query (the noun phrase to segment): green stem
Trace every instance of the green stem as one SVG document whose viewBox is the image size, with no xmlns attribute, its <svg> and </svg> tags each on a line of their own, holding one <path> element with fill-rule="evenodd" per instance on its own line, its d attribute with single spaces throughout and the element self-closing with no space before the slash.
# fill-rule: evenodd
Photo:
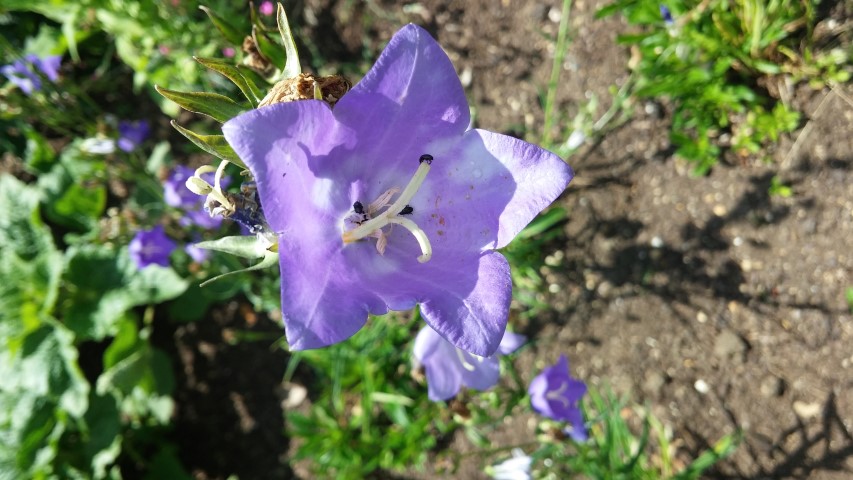
<svg viewBox="0 0 853 480">
<path fill-rule="evenodd" d="M 568 46 L 568 27 L 572 0 L 564 0 L 562 10 L 561 17 L 555 49 L 550 78 L 546 95 L 544 107 L 544 121 L 543 132 L 541 142 L 546 147 L 551 144 L 553 137 L 552 128 L 553 128 L 557 86 L 559 81 L 560 73 Z"/>
</svg>

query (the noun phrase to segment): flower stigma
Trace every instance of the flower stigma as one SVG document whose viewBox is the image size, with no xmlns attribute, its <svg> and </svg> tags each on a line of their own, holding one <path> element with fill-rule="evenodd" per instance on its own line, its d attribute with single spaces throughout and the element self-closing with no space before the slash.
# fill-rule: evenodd
<svg viewBox="0 0 853 480">
<path fill-rule="evenodd" d="M 402 216 L 411 214 L 414 209 L 408 204 L 421 186 L 431 167 L 433 156 L 424 153 L 419 159 L 419 166 L 412 178 L 393 203 L 389 203 L 391 199 L 400 190 L 396 187 L 386 191 L 375 201 L 367 206 L 366 210 L 361 202 L 356 201 L 353 206 L 354 216 L 348 217 L 348 223 L 355 226 L 351 229 L 343 232 L 342 239 L 345 245 L 369 237 L 377 238 L 377 251 L 383 255 L 388 240 L 382 229 L 388 225 L 399 225 L 410 231 L 419 244 L 422 254 L 417 258 L 420 263 L 428 262 L 432 255 L 432 248 L 426 233 L 413 221 Z M 384 211 L 375 215 L 374 214 L 386 206 Z"/>
</svg>

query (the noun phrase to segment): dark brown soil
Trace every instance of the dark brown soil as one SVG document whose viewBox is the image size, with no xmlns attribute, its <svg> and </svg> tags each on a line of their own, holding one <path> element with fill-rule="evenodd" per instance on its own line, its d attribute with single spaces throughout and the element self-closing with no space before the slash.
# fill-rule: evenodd
<svg viewBox="0 0 853 480">
<path fill-rule="evenodd" d="M 696 178 L 670 154 L 666 105 L 640 104 L 632 120 L 568 160 L 578 175 L 560 202 L 570 211 L 566 244 L 544 253 L 560 265 L 545 269 L 549 290 L 543 297 L 554 309 L 516 327 L 538 341 L 517 359 L 525 381 L 543 364 L 567 353 L 576 376 L 596 386 L 609 386 L 645 405 L 672 429 L 677 458 L 686 461 L 724 435 L 743 428 L 746 438 L 737 452 L 707 475 L 711 478 L 797 478 L 840 479 L 853 477 L 853 321 L 843 292 L 853 284 L 853 101 L 853 88 L 843 86 L 834 91 L 796 88 L 786 94 L 805 114 L 806 126 L 768 152 L 772 162 L 752 160 L 717 166 L 708 177 Z M 314 39 L 331 64 L 360 62 L 367 47 L 371 58 L 398 27 L 410 21 L 428 27 L 447 51 L 464 80 L 478 127 L 519 135 L 542 131 L 543 117 L 539 99 L 550 73 L 561 2 L 498 0 L 455 1 L 426 0 L 403 8 L 391 1 L 362 2 L 313 0 L 301 3 L 289 14 L 305 40 Z M 231 308 L 212 314 L 214 322 L 183 326 L 174 337 L 181 363 L 176 440 L 191 453 L 183 459 L 198 478 L 285 478 L 290 473 L 278 390 L 287 355 L 256 343 L 229 345 L 221 337 L 221 327 L 242 325 L 243 317 Z M 571 22 L 572 42 L 565 60 L 558 95 L 560 113 L 571 119 L 591 94 L 601 99 L 600 114 L 609 106 L 609 86 L 625 83 L 629 52 L 615 43 L 616 32 L 626 29 L 617 19 L 593 20 L 593 14 L 604 2 L 574 1 Z M 490 437 L 497 446 L 534 440 L 532 416 L 520 413 Z M 775 174 L 794 190 L 791 198 L 771 197 L 767 190 Z M 483 459 L 473 457 L 471 464 L 462 466 L 457 478 L 478 478 Z M 461 435 L 451 446 L 461 452 L 473 449 Z"/>
</svg>

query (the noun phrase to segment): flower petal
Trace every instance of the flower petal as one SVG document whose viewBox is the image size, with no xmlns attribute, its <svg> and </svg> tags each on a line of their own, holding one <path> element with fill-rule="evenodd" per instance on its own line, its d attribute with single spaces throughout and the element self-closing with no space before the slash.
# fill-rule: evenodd
<svg viewBox="0 0 853 480">
<path fill-rule="evenodd" d="M 452 364 L 452 359 L 442 356 L 438 356 L 438 361 L 434 363 L 425 364 L 425 374 L 427 379 L 428 389 L 428 398 L 433 401 L 440 401 L 447 400 L 455 396 L 460 390 L 462 383 L 462 375 L 457 365 Z"/>
<path fill-rule="evenodd" d="M 498 383 L 500 375 L 500 363 L 497 356 L 487 357 L 479 357 L 457 350 L 457 355 L 460 355 L 463 361 L 462 366 L 462 383 L 466 386 L 473 389 L 481 391 L 487 390 Z"/>
<path fill-rule="evenodd" d="M 359 153 L 364 161 L 381 162 L 382 167 L 375 172 L 380 184 L 376 189 L 386 189 L 395 185 L 385 186 L 386 181 L 396 181 L 392 174 L 404 173 L 409 177 L 417 167 L 417 160 L 427 149 L 429 144 L 456 138 L 464 133 L 470 122 L 470 113 L 462 85 L 450 60 L 435 40 L 421 27 L 409 24 L 396 33 L 375 64 L 360 82 L 336 104 L 334 111 L 337 120 L 355 131 L 360 144 Z"/>
<path fill-rule="evenodd" d="M 482 130 L 472 130 L 465 134 L 462 141 L 445 151 L 436 150 L 429 177 L 411 203 L 417 213 L 420 208 L 431 212 L 427 222 L 422 225 L 432 241 L 436 257 L 442 250 L 464 248 L 495 249 L 504 247 L 538 214 L 563 192 L 573 176 L 573 171 L 560 157 L 542 148 L 511 137 Z"/>
<path fill-rule="evenodd" d="M 415 339 L 413 350 L 413 354 L 419 362 L 424 363 L 432 356 L 437 353 L 439 348 L 443 342 L 447 342 L 437 333 L 427 325 L 420 330 Z"/>
<path fill-rule="evenodd" d="M 431 261 L 427 263 L 431 269 L 430 273 L 423 276 L 422 280 L 431 282 L 434 289 L 421 306 L 421 312 L 426 322 L 453 345 L 465 351 L 484 357 L 492 355 L 497 348 L 504 333 L 508 319 L 511 296 L 511 280 L 508 262 L 500 253 L 491 251 L 483 254 L 477 259 L 476 269 L 471 265 L 443 265 L 439 262 Z M 471 272 L 469 276 L 463 275 L 462 272 Z M 444 267 L 440 271 L 437 267 Z"/>
<path fill-rule="evenodd" d="M 498 347 L 498 352 L 503 355 L 507 355 L 513 352 L 522 346 L 527 340 L 526 336 L 508 331 L 506 331 Z"/>
</svg>

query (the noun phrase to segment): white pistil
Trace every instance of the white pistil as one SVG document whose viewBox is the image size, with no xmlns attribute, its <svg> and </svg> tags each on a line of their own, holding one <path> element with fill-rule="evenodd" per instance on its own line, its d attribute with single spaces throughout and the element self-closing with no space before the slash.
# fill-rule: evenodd
<svg viewBox="0 0 853 480">
<path fill-rule="evenodd" d="M 410 231 L 415 237 L 422 251 L 422 255 L 418 256 L 418 261 L 422 263 L 429 261 L 432 254 L 432 249 L 428 238 L 423 230 L 413 221 L 400 216 L 400 212 L 406 207 L 419 189 L 430 169 L 431 157 L 429 161 L 421 161 L 416 172 L 408 184 L 393 203 L 385 211 L 362 223 L 354 229 L 346 231 L 341 236 L 345 245 L 370 236 L 376 236 L 376 231 L 381 233 L 381 229 L 390 224 L 398 224 Z M 372 207 L 378 203 L 378 209 L 387 204 L 393 189 L 384 193 L 380 198 L 382 202 L 377 201 L 370 205 Z"/>
</svg>

